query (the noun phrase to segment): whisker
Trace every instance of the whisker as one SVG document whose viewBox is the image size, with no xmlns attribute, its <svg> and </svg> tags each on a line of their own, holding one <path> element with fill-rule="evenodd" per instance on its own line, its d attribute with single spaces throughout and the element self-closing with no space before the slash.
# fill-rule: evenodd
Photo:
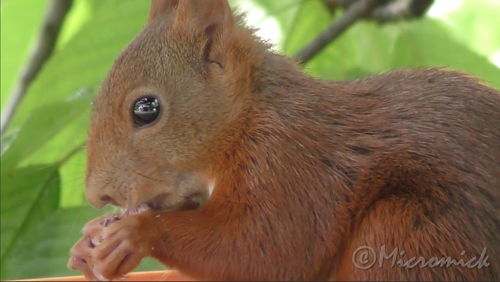
<svg viewBox="0 0 500 282">
<path fill-rule="evenodd" d="M 87 166 L 80 163 L 73 163 L 67 162 L 63 165 L 69 165 L 81 167 L 84 167 Z"/>
<path fill-rule="evenodd" d="M 61 185 L 65 185 L 70 184 L 73 182 L 77 181 L 77 180 L 84 180 L 86 178 L 84 177 L 78 177 L 76 178 L 62 182 Z M 84 186 L 84 185 L 83 181 L 82 182 L 80 185 Z"/>
<path fill-rule="evenodd" d="M 163 180 L 156 179 L 152 177 L 150 177 L 146 175 L 139 173 L 133 170 L 132 172 L 145 178 L 159 182 L 163 182 Z"/>
</svg>

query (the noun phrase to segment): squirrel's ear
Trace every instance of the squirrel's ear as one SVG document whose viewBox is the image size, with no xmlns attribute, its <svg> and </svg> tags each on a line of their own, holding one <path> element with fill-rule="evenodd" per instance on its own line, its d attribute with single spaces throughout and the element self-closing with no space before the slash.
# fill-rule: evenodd
<svg viewBox="0 0 500 282">
<path fill-rule="evenodd" d="M 207 44 L 204 48 L 204 58 L 209 61 L 218 63 L 220 65 L 224 64 L 219 43 L 224 36 L 223 34 L 231 30 L 234 24 L 234 20 L 232 11 L 227 0 L 180 0 L 177 9 L 177 15 L 174 25 L 181 30 L 185 25 L 189 25 L 193 28 L 204 33 L 208 38 Z M 219 50 L 214 53 L 214 49 Z M 213 48 L 218 45 L 219 48 Z"/>
<path fill-rule="evenodd" d="M 179 3 L 179 0 L 151 0 L 151 6 L 148 18 L 148 23 L 155 19 L 158 15 L 165 14 L 173 12 L 177 7 Z"/>
<path fill-rule="evenodd" d="M 232 25 L 233 23 L 232 11 L 227 0 L 180 0 L 179 2 L 176 20 L 176 25 L 181 26 L 190 21 L 194 21 L 197 29 L 211 33 L 213 31 Z"/>
</svg>

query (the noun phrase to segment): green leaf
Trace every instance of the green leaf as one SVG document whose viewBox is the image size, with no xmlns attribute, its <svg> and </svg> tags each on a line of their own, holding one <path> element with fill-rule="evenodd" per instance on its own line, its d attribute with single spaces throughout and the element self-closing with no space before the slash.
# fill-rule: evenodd
<svg viewBox="0 0 500 282">
<path fill-rule="evenodd" d="M 318 0 L 308 0 L 310 1 L 305 1 L 300 4 L 299 9 L 288 32 L 284 37 L 285 41 L 284 45 L 284 52 L 289 55 L 292 55 L 306 45 L 326 28 L 330 22 L 330 15 L 323 2 Z"/>
<path fill-rule="evenodd" d="M 498 29 L 500 25 L 500 1 L 496 0 L 464 0 L 461 8 L 451 13 L 445 17 L 444 21 L 448 30 L 465 45 L 482 55 L 488 57 L 496 52 L 500 52 L 500 33 Z"/>
<path fill-rule="evenodd" d="M 1 239 L 1 259 L 3 264 L 5 258 L 12 250 L 12 246 L 15 242 L 25 231 L 26 225 L 32 220 L 42 220 L 46 217 L 48 213 L 57 209 L 59 204 L 59 180 L 58 167 L 53 165 L 47 165 L 33 166 L 17 169 L 5 169 L 2 158 L 1 183 L 1 230 L 2 234 Z"/>
<path fill-rule="evenodd" d="M 102 210 L 97 210 L 87 205 L 75 208 L 59 208 L 60 186 L 60 178 L 57 165 L 40 165 L 13 169 L 4 170 L 2 165 L 1 184 L 1 269 L 0 279 L 11 279 L 38 278 L 52 276 L 79 275 L 78 272 L 71 271 L 66 267 L 71 247 L 79 240 L 82 235 L 80 230 L 89 221 L 113 210 L 110 206 Z M 141 264 L 137 270 L 153 270 L 164 268 L 157 262 L 147 258 Z"/>
<path fill-rule="evenodd" d="M 13 119 L 11 128 L 20 125 L 27 119 L 30 112 L 42 105 L 65 101 L 72 94 L 85 87 L 96 91 L 119 53 L 139 32 L 146 22 L 150 2 L 144 1 L 124 0 L 88 1 L 88 5 L 79 5 L 90 13 L 74 34 L 70 38 L 68 42 L 61 46 L 46 63 L 42 71 L 31 85 L 25 98 L 21 103 L 19 109 Z M 90 107 L 81 107 L 80 112 L 90 112 Z M 87 97 L 90 106 L 91 97 Z"/>
<path fill-rule="evenodd" d="M 57 40 L 57 44 L 56 48 L 59 49 L 64 48 L 64 45 L 70 41 L 74 37 L 84 24 L 88 22 L 91 16 L 92 11 L 90 5 L 89 0 L 73 0 L 73 5 L 71 9 L 66 16 L 64 24 L 61 29 L 59 36 Z"/>
<path fill-rule="evenodd" d="M 79 275 L 79 273 L 70 271 L 66 266 L 69 259 L 69 252 L 71 248 L 82 236 L 81 230 L 86 222 L 103 214 L 103 211 L 95 210 L 88 206 L 75 208 L 63 209 L 56 209 L 42 218 L 38 211 L 44 200 L 41 200 L 39 204 L 33 205 L 32 209 L 34 212 L 27 218 L 21 231 L 16 237 L 15 242 L 9 246 L 9 251 L 6 255 L 2 256 L 2 279 L 11 279 L 38 278 L 52 276 Z"/>
<path fill-rule="evenodd" d="M 39 213 L 33 213 L 26 221 L 21 231 L 16 238 L 16 241 L 10 246 L 8 255 L 2 257 L 1 267 L 2 270 L 1 279 L 17 279 L 36 278 L 60 276 L 81 275 L 81 273 L 67 269 L 67 263 L 70 257 L 69 253 L 72 246 L 80 239 L 82 235 L 81 231 L 85 224 L 91 220 L 110 212 L 112 209 L 108 207 L 103 210 L 97 210 L 87 205 L 81 207 L 65 208 L 61 208 L 53 211 L 49 214 L 42 218 Z M 166 269 L 156 260 L 146 258 L 141 263 L 136 271 L 157 270 Z M 35 206 L 33 209 L 37 210 L 39 206 Z"/>
<path fill-rule="evenodd" d="M 72 157 L 67 160 L 60 168 L 61 182 L 62 187 L 61 192 L 60 206 L 64 208 L 67 207 L 74 207 L 83 205 L 87 202 L 85 196 L 84 192 L 85 184 L 86 152 L 85 150 L 81 150 Z"/>
<path fill-rule="evenodd" d="M 77 97 L 70 101 L 61 102 L 48 105 L 37 108 L 33 111 L 25 122 L 20 128 L 15 139 L 11 142 L 9 146 L 2 155 L 2 161 L 6 166 L 15 167 L 23 160 L 28 157 L 48 141 L 82 113 L 81 108 L 88 104 L 87 98 Z"/>
<path fill-rule="evenodd" d="M 254 0 L 240 1 L 233 0 L 231 4 L 234 6 L 237 6 L 243 2 L 251 2 L 255 5 L 263 9 L 265 12 L 264 16 L 259 24 L 263 21 L 269 18 L 272 18 L 277 21 L 280 27 L 281 33 L 286 38 L 289 33 L 291 32 L 294 25 L 297 14 L 301 8 L 303 0 L 282 0 L 278 1 L 260 0 Z M 285 41 L 281 41 L 276 43 L 281 50 L 284 50 Z"/>
<path fill-rule="evenodd" d="M 0 27 L 1 39 L 0 43 L 1 45 L 0 53 L 2 54 L 1 61 L 0 79 L 1 83 L 0 89 L 2 110 L 12 90 L 14 83 L 18 80 L 18 76 L 22 65 L 26 63 L 26 59 L 32 45 L 39 31 L 41 23 L 48 0 L 16 0 L 14 1 L 1 1 L 1 23 Z"/>
<path fill-rule="evenodd" d="M 466 72 L 475 75 L 484 80 L 488 84 L 500 90 L 500 69 L 488 61 L 488 59 L 471 50 L 455 39 L 450 35 L 440 22 L 430 19 L 399 24 L 401 33 L 394 46 L 392 57 L 392 61 L 391 68 L 406 67 L 441 66 Z"/>
<path fill-rule="evenodd" d="M 395 32 L 392 31 L 390 26 L 381 27 L 372 22 L 364 21 L 360 21 L 350 28 L 343 34 L 314 57 L 305 67 L 306 71 L 315 76 L 325 79 L 333 79 L 340 80 L 356 78 L 383 71 L 388 71 L 390 62 L 391 52 L 391 46 L 396 38 Z"/>
</svg>

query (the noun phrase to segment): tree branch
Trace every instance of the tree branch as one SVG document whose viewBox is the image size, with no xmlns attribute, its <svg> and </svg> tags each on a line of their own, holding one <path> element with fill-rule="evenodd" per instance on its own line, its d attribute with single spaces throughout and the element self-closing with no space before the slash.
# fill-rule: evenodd
<svg viewBox="0 0 500 282">
<path fill-rule="evenodd" d="M 413 0 L 399 1 L 391 0 L 391 2 L 386 4 L 386 5 L 378 8 L 365 17 L 367 18 L 375 20 L 381 23 L 383 23 L 391 21 L 395 21 L 414 18 L 422 16 L 434 2 L 434 0 Z M 339 7 L 346 9 L 359 0 L 324 0 L 325 3 L 332 12 Z"/>
<path fill-rule="evenodd" d="M 382 0 L 362 0 L 356 2 L 349 6 L 342 17 L 331 25 L 309 44 L 295 54 L 294 58 L 298 60 L 303 64 L 304 64 L 322 50 L 325 46 L 336 38 L 357 20 L 360 18 L 364 17 L 370 13 L 378 6 L 386 3 L 388 1 Z"/>
<path fill-rule="evenodd" d="M 409 0 L 404 2 L 398 1 L 392 2 L 382 7 L 375 9 L 372 14 L 367 17 L 382 23 L 420 17 L 427 11 L 429 7 L 433 4 L 434 0 Z"/>
<path fill-rule="evenodd" d="M 9 124 L 21 101 L 25 95 L 29 86 L 53 51 L 64 20 L 72 5 L 73 0 L 51 0 L 46 11 L 39 36 L 32 48 L 31 54 L 28 61 L 21 71 L 17 82 L 13 89 L 2 114 L 0 132 L 3 134 Z"/>
</svg>

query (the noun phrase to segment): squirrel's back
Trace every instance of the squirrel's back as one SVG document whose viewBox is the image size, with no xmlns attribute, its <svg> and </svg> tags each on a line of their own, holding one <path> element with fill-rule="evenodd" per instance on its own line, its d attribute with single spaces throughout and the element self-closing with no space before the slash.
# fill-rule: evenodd
<svg viewBox="0 0 500 282">
<path fill-rule="evenodd" d="M 340 259 L 339 272 L 332 275 L 338 279 L 496 279 L 500 278 L 499 262 L 500 246 L 500 134 L 500 96 L 498 92 L 484 85 L 477 79 L 458 72 L 436 69 L 419 69 L 393 72 L 348 82 L 325 82 L 284 72 L 280 73 L 295 83 L 294 88 L 272 87 L 269 104 L 275 113 L 273 122 L 280 125 L 270 127 L 279 130 L 267 136 L 283 136 L 283 142 L 276 147 L 276 152 L 302 156 L 291 168 L 301 167 L 299 162 L 316 164 L 294 174 L 290 170 L 291 183 L 300 183 L 296 189 L 304 189 L 310 194 L 317 214 L 328 215 L 334 210 L 336 224 L 343 227 L 343 240 L 331 238 L 345 254 Z M 376 260 L 372 270 L 361 269 L 367 265 L 356 266 L 356 250 L 367 251 L 367 247 Z M 453 271 L 438 263 L 447 259 L 459 263 Z M 324 201 L 325 192 L 330 186 L 336 191 L 328 201 Z M 322 176 L 308 177 L 313 166 Z M 428 266 L 431 259 L 439 261 L 434 267 Z M 391 267 L 401 275 L 388 274 Z"/>
</svg>

